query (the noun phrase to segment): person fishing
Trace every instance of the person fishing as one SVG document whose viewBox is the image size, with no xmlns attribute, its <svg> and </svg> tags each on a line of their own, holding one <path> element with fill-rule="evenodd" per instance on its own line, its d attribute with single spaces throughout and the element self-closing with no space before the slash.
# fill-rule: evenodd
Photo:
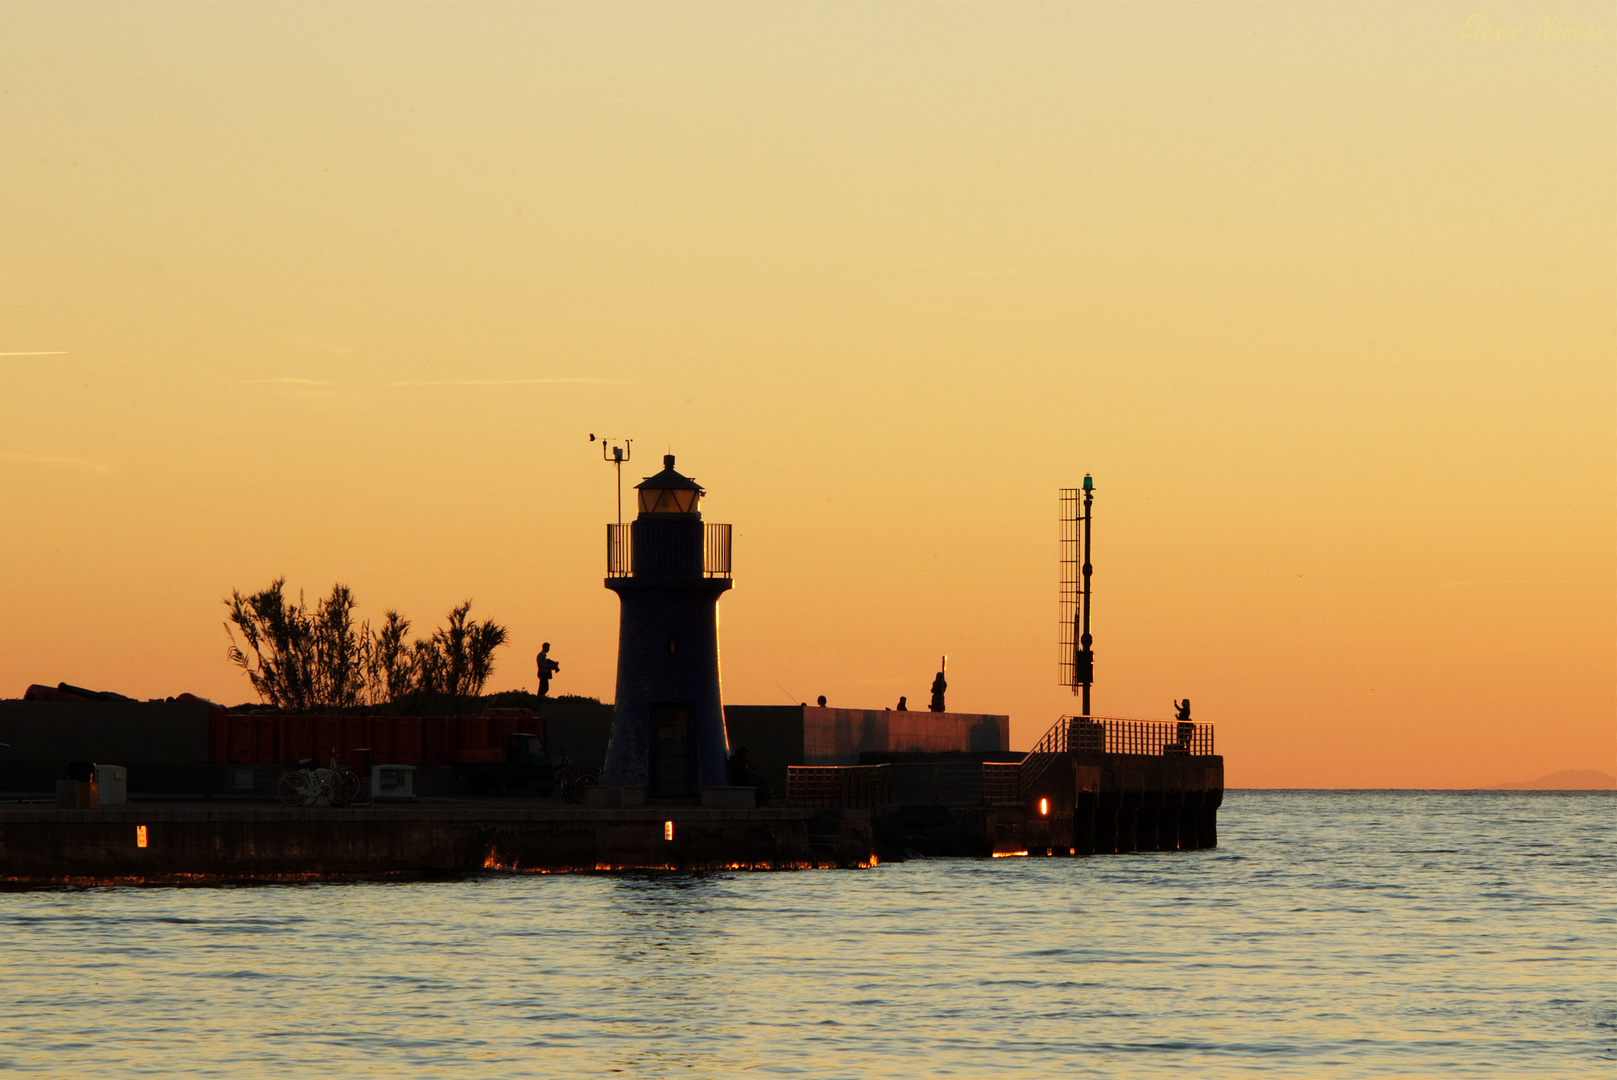
<svg viewBox="0 0 1617 1080">
<path fill-rule="evenodd" d="M 946 666 L 946 658 L 945 658 L 931 685 L 931 698 L 928 711 L 937 712 L 945 712 L 945 693 L 947 689 L 947 684 L 945 676 Z"/>
<path fill-rule="evenodd" d="M 1191 700 L 1187 698 L 1182 701 L 1174 700 L 1177 728 L 1176 732 L 1178 745 L 1188 751 L 1195 727 L 1191 719 Z"/>
</svg>

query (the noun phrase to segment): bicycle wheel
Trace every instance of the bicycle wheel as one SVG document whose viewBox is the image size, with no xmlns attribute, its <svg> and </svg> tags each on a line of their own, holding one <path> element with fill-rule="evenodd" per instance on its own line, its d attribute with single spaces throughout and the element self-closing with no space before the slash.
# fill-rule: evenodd
<svg viewBox="0 0 1617 1080">
<path fill-rule="evenodd" d="M 307 775 L 301 771 L 288 771 L 280 777 L 277 787 L 277 796 L 283 804 L 289 806 L 298 806 L 307 805 L 310 800 L 310 787 Z"/>
<path fill-rule="evenodd" d="M 361 787 L 361 782 L 358 776 L 351 770 L 344 768 L 337 771 L 330 781 L 333 801 L 343 803 L 351 803 L 358 797 Z"/>
</svg>

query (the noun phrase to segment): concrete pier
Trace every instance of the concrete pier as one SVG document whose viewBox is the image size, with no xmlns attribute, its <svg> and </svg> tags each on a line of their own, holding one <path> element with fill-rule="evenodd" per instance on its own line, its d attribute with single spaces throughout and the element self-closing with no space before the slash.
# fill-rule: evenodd
<svg viewBox="0 0 1617 1080">
<path fill-rule="evenodd" d="M 1030 854 L 1051 853 L 1081 855 L 1149 851 L 1193 850 L 1217 847 L 1217 812 L 1223 797 L 1223 757 L 1216 755 L 1155 755 L 1073 751 L 1054 757 L 1026 789 L 1029 809 L 1026 842 Z"/>
<path fill-rule="evenodd" d="M 491 800 L 479 805 L 291 809 L 261 805 L 138 804 L 114 809 L 0 808 L 0 885 L 14 887 L 139 884 L 203 884 L 437 877 L 477 872 L 668 871 L 858 867 L 872 865 L 874 848 L 868 811 L 827 809 L 716 809 L 690 806 L 595 809 Z"/>
</svg>

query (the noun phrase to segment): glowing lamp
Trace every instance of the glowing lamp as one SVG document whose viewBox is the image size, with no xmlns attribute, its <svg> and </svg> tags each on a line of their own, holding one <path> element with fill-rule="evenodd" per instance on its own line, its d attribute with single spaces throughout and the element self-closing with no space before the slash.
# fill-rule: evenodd
<svg viewBox="0 0 1617 1080">
<path fill-rule="evenodd" d="M 148 834 L 146 825 L 136 825 L 136 840 L 137 848 L 146 848 L 148 845 Z"/>
<path fill-rule="evenodd" d="M 695 481 L 676 472 L 674 468 L 675 456 L 669 454 L 664 456 L 664 470 L 636 485 L 640 515 L 663 514 L 693 515 L 697 513 L 700 498 L 704 491 Z"/>
<path fill-rule="evenodd" d="M 664 837 L 665 841 L 672 841 L 674 838 L 674 824 L 672 820 L 665 820 L 664 825 Z"/>
<path fill-rule="evenodd" d="M 1041 816 L 1048 816 L 1049 810 L 1049 803 L 1047 798 L 1041 798 L 1039 801 L 1039 811 Z"/>
</svg>

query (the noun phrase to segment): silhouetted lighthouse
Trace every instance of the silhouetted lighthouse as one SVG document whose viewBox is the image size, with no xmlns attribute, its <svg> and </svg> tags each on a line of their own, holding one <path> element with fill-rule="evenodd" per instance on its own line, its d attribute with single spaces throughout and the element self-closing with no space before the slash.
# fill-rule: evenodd
<svg viewBox="0 0 1617 1080">
<path fill-rule="evenodd" d="M 728 747 L 722 706 L 717 627 L 717 600 L 731 586 L 730 525 L 703 523 L 697 506 L 704 489 L 674 469 L 674 455 L 668 454 L 662 471 L 638 484 L 639 515 L 631 524 L 608 525 L 608 576 L 604 585 L 618 594 L 621 604 L 619 652 L 613 725 L 601 780 L 603 786 L 644 789 L 651 798 L 695 798 L 699 786 L 727 786 Z"/>
</svg>

